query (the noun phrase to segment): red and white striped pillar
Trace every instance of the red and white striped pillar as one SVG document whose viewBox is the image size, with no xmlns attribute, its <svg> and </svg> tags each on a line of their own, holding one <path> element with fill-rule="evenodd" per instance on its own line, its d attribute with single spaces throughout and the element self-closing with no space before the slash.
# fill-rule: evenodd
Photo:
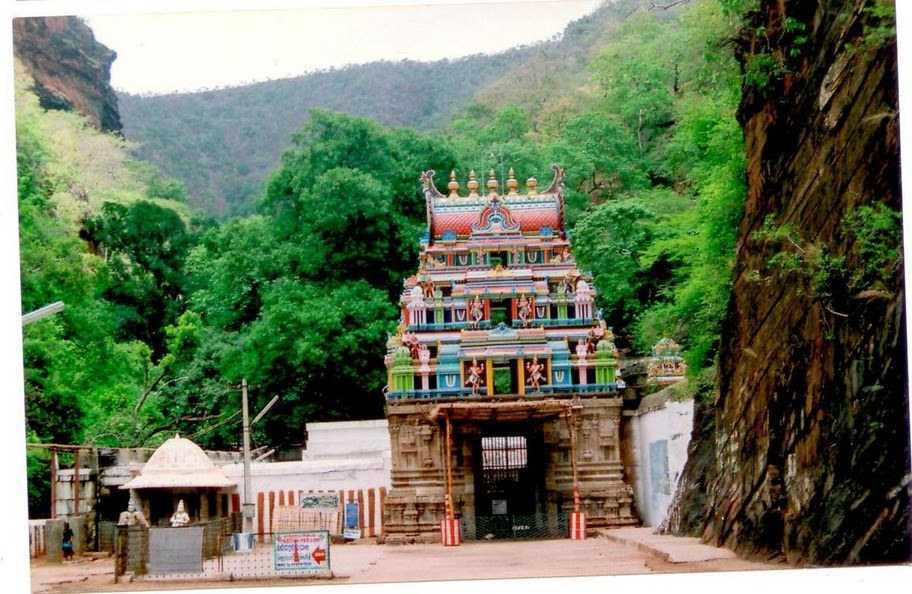
<svg viewBox="0 0 912 594">
<path fill-rule="evenodd" d="M 457 546 L 461 545 L 461 538 L 459 521 L 456 519 L 443 518 L 441 521 L 442 542 L 444 546 Z"/>
<path fill-rule="evenodd" d="M 574 487 L 574 510 L 570 515 L 570 536 L 571 540 L 585 540 L 586 536 L 586 521 L 585 512 L 581 511 L 580 503 L 580 499 L 578 487 Z"/>
<path fill-rule="evenodd" d="M 570 538 L 573 540 L 585 540 L 586 536 L 586 523 L 585 512 L 571 512 L 570 517 Z"/>
</svg>

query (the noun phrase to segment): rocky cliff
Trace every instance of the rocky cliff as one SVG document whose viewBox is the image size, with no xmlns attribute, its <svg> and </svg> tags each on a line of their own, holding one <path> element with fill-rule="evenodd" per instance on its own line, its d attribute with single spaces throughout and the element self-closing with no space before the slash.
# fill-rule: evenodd
<svg viewBox="0 0 912 594">
<path fill-rule="evenodd" d="M 900 240 L 899 134 L 895 36 L 891 5 L 863 0 L 819 0 L 803 2 L 761 0 L 759 9 L 749 14 L 737 50 L 745 71 L 745 89 L 738 116 L 745 133 L 748 187 L 734 274 L 734 289 L 721 341 L 717 383 L 698 408 L 690 454 L 666 528 L 671 532 L 693 534 L 751 557 L 783 556 L 794 564 L 876 563 L 910 559 L 910 500 L 909 435 L 903 269 Z"/>
<path fill-rule="evenodd" d="M 110 67 L 116 57 L 116 53 L 98 42 L 85 22 L 76 17 L 61 17 L 18 18 L 13 21 L 14 52 L 16 57 L 24 64 L 35 81 L 35 90 L 43 107 L 49 109 L 74 110 L 86 116 L 97 128 L 107 131 L 119 131 L 121 127 L 116 95 L 110 84 Z"/>
</svg>

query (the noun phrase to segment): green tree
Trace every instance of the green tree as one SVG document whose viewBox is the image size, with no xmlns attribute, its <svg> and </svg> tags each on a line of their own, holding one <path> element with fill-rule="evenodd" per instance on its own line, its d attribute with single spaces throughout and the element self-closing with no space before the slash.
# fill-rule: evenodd
<svg viewBox="0 0 912 594">
<path fill-rule="evenodd" d="M 139 339 L 151 346 L 156 357 L 160 357 L 164 352 L 164 327 L 177 318 L 183 306 L 185 277 L 183 267 L 186 255 L 195 240 L 177 213 L 147 201 L 138 201 L 127 206 L 109 202 L 104 205 L 100 214 L 87 220 L 84 225 L 84 236 L 105 256 L 112 279 L 106 293 L 108 299 L 119 306 L 121 336 L 130 339 Z"/>
</svg>

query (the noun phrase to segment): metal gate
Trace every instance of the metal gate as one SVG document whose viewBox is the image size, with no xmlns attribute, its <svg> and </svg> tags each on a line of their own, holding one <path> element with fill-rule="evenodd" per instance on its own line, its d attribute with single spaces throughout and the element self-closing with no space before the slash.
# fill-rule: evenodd
<svg viewBox="0 0 912 594">
<path fill-rule="evenodd" d="M 478 539 L 541 538 L 566 533 L 566 517 L 561 527 L 561 517 L 547 517 L 543 498 L 543 467 L 533 434 L 524 435 L 517 433 L 509 435 L 490 435 L 481 437 L 479 445 L 479 463 L 477 467 L 475 533 Z"/>
<path fill-rule="evenodd" d="M 534 514 L 513 514 L 482 516 L 476 516 L 476 539 L 525 539 L 566 538 L 569 533 L 568 514 L 564 513 L 550 516 L 544 513 Z"/>
</svg>

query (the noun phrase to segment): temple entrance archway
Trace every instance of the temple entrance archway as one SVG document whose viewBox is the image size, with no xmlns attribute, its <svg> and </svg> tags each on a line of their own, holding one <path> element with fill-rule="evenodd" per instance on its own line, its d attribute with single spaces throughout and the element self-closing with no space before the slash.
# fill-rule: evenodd
<svg viewBox="0 0 912 594">
<path fill-rule="evenodd" d="M 482 429 L 474 444 L 475 514 L 475 536 L 479 539 L 539 538 L 549 535 L 549 526 L 556 528 L 554 518 L 549 521 L 545 484 L 547 459 L 545 455 L 541 424 L 532 426 L 514 425 L 502 425 Z"/>
</svg>

